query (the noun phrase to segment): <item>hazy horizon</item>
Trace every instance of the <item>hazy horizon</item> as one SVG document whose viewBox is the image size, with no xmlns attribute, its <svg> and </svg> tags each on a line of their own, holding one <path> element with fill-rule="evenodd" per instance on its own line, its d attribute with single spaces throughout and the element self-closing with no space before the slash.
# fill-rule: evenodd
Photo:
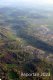
<svg viewBox="0 0 53 80">
<path fill-rule="evenodd" d="M 53 8 L 53 0 L 1 0 L 0 3 L 0 7 L 3 6 L 1 7 L 6 6 L 16 6 L 14 7 L 18 6 L 29 7 L 36 7 L 36 6 L 40 7 Z"/>
</svg>

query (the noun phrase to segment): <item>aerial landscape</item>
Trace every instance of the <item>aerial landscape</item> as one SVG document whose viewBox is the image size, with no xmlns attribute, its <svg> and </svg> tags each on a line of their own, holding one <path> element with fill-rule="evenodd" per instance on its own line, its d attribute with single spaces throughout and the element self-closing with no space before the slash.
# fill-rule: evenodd
<svg viewBox="0 0 53 80">
<path fill-rule="evenodd" d="M 25 7 L 21 6 L 23 7 L 18 6 L 14 7 L 15 6 L 5 6 L 5 5 L 0 7 L 0 79 L 3 80 L 53 80 L 53 10 L 49 8 L 48 10 L 48 8 L 40 7 L 40 8 L 36 6 L 35 8 L 33 7 L 34 8 L 27 6 L 29 7 Z"/>
</svg>

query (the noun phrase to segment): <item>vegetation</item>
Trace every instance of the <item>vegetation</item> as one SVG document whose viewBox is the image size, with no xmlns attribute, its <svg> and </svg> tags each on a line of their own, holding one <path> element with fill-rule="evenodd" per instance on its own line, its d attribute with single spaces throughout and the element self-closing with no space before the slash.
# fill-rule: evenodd
<svg viewBox="0 0 53 80">
<path fill-rule="evenodd" d="M 35 10 L 31 12 L 31 10 L 30 9 L 22 11 L 24 10 L 22 9 L 15 9 L 14 11 L 14 8 L 3 8 L 1 9 L 0 7 L 0 78 L 3 80 L 53 80 L 53 57 L 52 59 L 53 55 L 53 40 L 52 36 L 53 34 L 52 30 L 53 32 L 53 26 L 52 28 L 53 23 L 51 19 L 52 18 L 47 16 L 48 12 L 44 11 L 41 11 L 40 9 L 41 14 L 40 15 L 39 11 L 35 11 Z M 46 73 L 50 73 L 50 76 L 45 76 L 47 75 L 43 76 L 44 75 L 40 76 L 41 75 L 37 76 L 26 76 L 28 77 L 24 76 L 21 76 L 21 73 L 30 73 L 30 74 L 34 73 L 38 73 L 40 74 L 45 72 Z M 49 14 L 51 14 L 50 12 Z"/>
</svg>

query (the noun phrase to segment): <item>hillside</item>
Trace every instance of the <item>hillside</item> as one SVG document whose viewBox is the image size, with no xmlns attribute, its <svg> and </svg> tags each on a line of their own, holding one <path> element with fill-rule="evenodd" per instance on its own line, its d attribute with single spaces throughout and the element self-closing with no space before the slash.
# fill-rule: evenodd
<svg viewBox="0 0 53 80">
<path fill-rule="evenodd" d="M 0 8 L 0 78 L 3 80 L 39 80 L 37 79 L 42 80 L 49 80 L 53 79 L 53 31 L 52 33 L 53 27 L 51 28 L 49 27 L 51 23 L 52 22 L 48 19 L 50 18 L 47 16 L 48 13 L 43 15 L 43 14 L 45 11 L 40 14 L 40 13 L 41 12 L 33 10 L 35 11 L 34 12 L 29 9 L 30 10 L 25 10 L 9 8 Z M 27 75 L 23 77 L 21 73 L 39 73 L 39 76 L 27 76 Z M 43 74 L 41 77 L 41 73 L 45 73 L 43 72 L 51 74 L 49 75 L 51 76 L 45 76 L 47 75 L 43 76 Z M 47 22 L 47 20 L 49 20 L 50 22 Z M 44 24 L 48 23 L 46 24 L 48 24 L 48 26 Z M 46 19 L 46 23 L 45 21 Z"/>
</svg>

